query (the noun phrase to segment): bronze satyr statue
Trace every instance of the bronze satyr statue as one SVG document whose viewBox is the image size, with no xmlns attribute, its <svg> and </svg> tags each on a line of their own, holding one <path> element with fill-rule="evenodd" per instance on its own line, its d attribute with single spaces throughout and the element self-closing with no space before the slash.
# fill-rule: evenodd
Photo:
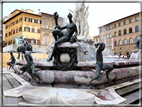
<svg viewBox="0 0 142 107">
<path fill-rule="evenodd" d="M 20 70 L 24 71 L 20 74 L 22 74 L 26 71 L 29 73 L 31 73 L 39 79 L 40 83 L 42 83 L 42 81 L 38 75 L 36 74 L 35 69 L 34 62 L 32 57 L 30 53 L 26 51 L 25 52 L 25 47 L 19 47 L 19 52 L 22 52 L 23 53 L 25 58 L 27 62 L 27 64 L 21 66 L 20 69 Z"/>
<path fill-rule="evenodd" d="M 10 68 L 8 69 L 13 68 L 13 64 L 15 64 L 15 60 L 16 61 L 14 56 L 12 51 L 11 53 L 10 51 L 11 59 L 10 60 L 12 61 L 8 62 L 7 61 L 7 65 L 11 66 L 9 67 Z"/>
<path fill-rule="evenodd" d="M 59 16 L 57 12 L 55 12 L 54 15 L 55 22 L 56 24 L 55 28 L 52 32 L 53 36 L 55 40 L 53 51 L 51 55 L 47 61 L 51 61 L 52 59 L 53 56 L 54 58 L 57 49 L 57 45 L 65 42 L 69 42 L 70 41 L 72 43 L 77 41 L 77 38 L 76 37 L 78 33 L 77 34 L 77 29 L 76 25 L 72 20 L 72 14 L 70 13 L 68 14 L 68 18 L 70 23 L 63 27 L 60 27 L 57 22 L 58 16 Z M 64 29 L 68 29 L 65 31 L 61 31 Z M 59 29 L 56 29 L 57 28 Z"/>
<path fill-rule="evenodd" d="M 141 33 L 137 39 L 136 38 L 135 47 L 137 49 L 142 49 L 142 45 L 140 45 L 141 43 L 142 34 Z"/>
<path fill-rule="evenodd" d="M 96 49 L 97 47 L 96 52 L 96 63 L 95 67 L 96 71 L 96 76 L 86 85 L 89 86 L 91 82 L 97 79 L 99 79 L 101 71 L 101 70 L 105 71 L 106 69 L 106 77 L 110 83 L 110 79 L 108 75 L 110 71 L 111 72 L 113 70 L 113 66 L 110 64 L 105 64 L 104 66 L 103 61 L 102 51 L 105 49 L 105 44 L 101 42 L 99 42 L 95 44 Z"/>
<path fill-rule="evenodd" d="M 29 41 L 26 40 L 24 40 L 22 41 L 23 45 L 18 47 L 17 49 L 18 53 L 18 57 L 17 57 L 19 60 L 20 56 L 20 50 L 19 52 L 20 47 L 25 47 L 25 50 L 30 51 L 32 51 L 32 45 L 27 42 Z M 22 59 L 24 59 L 23 56 Z"/>
</svg>

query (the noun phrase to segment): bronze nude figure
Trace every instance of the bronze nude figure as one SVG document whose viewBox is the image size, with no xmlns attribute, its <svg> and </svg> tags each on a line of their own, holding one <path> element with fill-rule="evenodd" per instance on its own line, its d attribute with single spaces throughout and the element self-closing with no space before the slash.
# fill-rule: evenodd
<svg viewBox="0 0 142 107">
<path fill-rule="evenodd" d="M 57 49 L 57 45 L 65 42 L 71 42 L 72 43 L 77 41 L 77 37 L 76 36 L 78 35 L 77 28 L 76 24 L 72 21 L 72 14 L 70 13 L 68 14 L 68 18 L 70 23 L 65 26 L 61 27 L 59 26 L 57 22 L 58 16 L 59 16 L 57 12 L 55 12 L 54 15 L 54 17 L 56 24 L 55 28 L 52 32 L 53 36 L 55 40 L 53 51 L 51 55 L 47 61 L 48 61 L 48 62 L 52 60 L 52 59 L 55 55 Z M 68 29 L 65 31 L 61 31 L 64 29 Z M 56 29 L 57 28 L 59 29 Z"/>
<path fill-rule="evenodd" d="M 9 70 L 12 66 L 13 69 L 13 66 L 11 65 L 15 64 L 15 60 L 16 61 L 14 56 L 12 51 L 11 53 L 10 51 L 11 59 L 10 60 L 12 61 L 8 62 L 7 61 L 7 65 L 11 66 L 9 68 Z"/>
<path fill-rule="evenodd" d="M 101 71 L 101 70 L 105 71 L 106 69 L 106 77 L 108 80 L 109 82 L 110 80 L 110 79 L 108 75 L 110 71 L 111 72 L 113 70 L 113 66 L 110 64 L 103 64 L 103 57 L 102 52 L 105 48 L 105 44 L 101 42 L 99 42 L 95 44 L 96 49 L 97 47 L 96 52 L 96 63 L 95 67 L 96 71 L 96 76 L 86 85 L 89 86 L 91 82 L 97 79 L 99 79 Z"/>
<path fill-rule="evenodd" d="M 22 52 L 23 53 L 25 58 L 27 62 L 27 64 L 21 66 L 20 69 L 20 70 L 24 71 L 20 74 L 22 74 L 26 71 L 29 73 L 31 73 L 39 79 L 40 83 L 42 83 L 42 81 L 38 75 L 36 74 L 35 69 L 34 62 L 32 57 L 30 53 L 26 51 L 25 52 L 25 47 L 19 47 L 19 52 Z"/>
</svg>

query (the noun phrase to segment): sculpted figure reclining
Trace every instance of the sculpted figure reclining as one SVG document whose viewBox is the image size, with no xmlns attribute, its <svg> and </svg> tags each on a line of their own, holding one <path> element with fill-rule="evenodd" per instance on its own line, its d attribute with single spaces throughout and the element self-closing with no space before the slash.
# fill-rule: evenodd
<svg viewBox="0 0 142 107">
<path fill-rule="evenodd" d="M 53 51 L 51 55 L 47 61 L 51 61 L 53 56 L 55 56 L 56 51 L 57 47 L 57 45 L 65 42 L 69 42 L 70 41 L 72 43 L 77 41 L 76 35 L 77 37 L 78 34 L 76 25 L 72 20 L 72 14 L 70 13 L 68 14 L 68 18 L 70 23 L 65 26 L 61 27 L 59 26 L 57 22 L 58 16 L 59 16 L 57 12 L 55 12 L 54 15 L 54 17 L 56 25 L 55 29 L 52 31 L 53 36 L 55 40 Z M 68 29 L 65 31 L 61 31 L 64 29 Z M 59 29 L 56 29 L 57 28 Z"/>
<path fill-rule="evenodd" d="M 86 85 L 89 86 L 91 82 L 97 79 L 99 79 L 101 71 L 101 70 L 105 71 L 106 69 L 106 77 L 108 80 L 109 82 L 110 80 L 110 79 L 108 75 L 110 71 L 111 72 L 113 70 L 113 66 L 110 64 L 105 64 L 104 66 L 103 61 L 103 57 L 102 52 L 105 48 L 105 44 L 101 42 L 99 42 L 95 44 L 96 49 L 97 47 L 96 52 L 96 63 L 95 67 L 96 71 L 96 76 Z"/>
</svg>

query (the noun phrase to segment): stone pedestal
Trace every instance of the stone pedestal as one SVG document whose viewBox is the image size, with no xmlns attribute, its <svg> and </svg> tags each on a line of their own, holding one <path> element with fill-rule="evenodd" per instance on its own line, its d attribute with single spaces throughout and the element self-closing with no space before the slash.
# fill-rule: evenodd
<svg viewBox="0 0 142 107">
<path fill-rule="evenodd" d="M 138 49 L 136 49 L 132 51 L 133 53 L 131 55 L 130 59 L 137 59 L 137 60 L 141 58 L 140 54 L 141 55 L 142 54 L 142 50 Z"/>
<path fill-rule="evenodd" d="M 71 70 L 77 67 L 78 60 L 77 59 L 77 49 L 79 45 L 76 43 L 72 43 L 72 44 L 69 42 L 67 42 L 65 43 L 60 44 L 56 47 L 58 47 L 56 51 L 56 55 L 54 57 L 53 65 L 55 69 L 58 69 L 64 71 Z M 53 48 L 54 46 L 55 45 L 50 46 Z"/>
</svg>

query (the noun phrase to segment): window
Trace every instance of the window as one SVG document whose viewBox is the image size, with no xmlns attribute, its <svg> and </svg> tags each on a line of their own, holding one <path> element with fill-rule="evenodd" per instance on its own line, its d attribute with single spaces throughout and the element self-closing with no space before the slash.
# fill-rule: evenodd
<svg viewBox="0 0 142 107">
<path fill-rule="evenodd" d="M 124 43 L 125 44 L 127 44 L 127 40 L 125 38 Z"/>
<path fill-rule="evenodd" d="M 111 46 L 111 42 L 110 41 L 109 46 Z"/>
<path fill-rule="evenodd" d="M 9 44 L 7 45 L 10 45 L 10 41 L 8 42 Z"/>
<path fill-rule="evenodd" d="M 40 33 L 40 29 L 37 29 L 37 33 Z"/>
<path fill-rule="evenodd" d="M 108 43 L 106 43 L 107 48 L 108 47 Z"/>
<path fill-rule="evenodd" d="M 18 29 L 16 29 L 16 33 L 18 33 Z"/>
<path fill-rule="evenodd" d="M 120 39 L 119 41 L 119 45 L 123 44 L 122 43 Z"/>
<path fill-rule="evenodd" d="M 135 32 L 139 32 L 139 27 L 137 25 L 135 28 Z"/>
<path fill-rule="evenodd" d="M 13 34 L 15 34 L 15 30 L 13 30 Z"/>
<path fill-rule="evenodd" d="M 127 32 L 126 29 L 124 29 L 124 36 Z"/>
<path fill-rule="evenodd" d="M 30 27 L 24 27 L 24 31 L 30 32 Z"/>
<path fill-rule="evenodd" d="M 101 27 L 100 32 L 102 32 L 102 28 Z"/>
<path fill-rule="evenodd" d="M 35 19 L 31 19 L 31 22 L 34 23 L 35 23 Z"/>
<path fill-rule="evenodd" d="M 98 39 L 96 39 L 96 42 L 98 42 Z"/>
<path fill-rule="evenodd" d="M 32 28 L 32 32 L 35 32 L 35 30 L 36 29 Z"/>
<path fill-rule="evenodd" d="M 115 29 L 116 28 L 116 24 L 114 24 Z"/>
<path fill-rule="evenodd" d="M 131 37 L 129 42 L 130 42 L 131 45 L 133 43 L 133 39 Z"/>
<path fill-rule="evenodd" d="M 40 20 L 37 20 L 37 23 L 40 24 Z"/>
<path fill-rule="evenodd" d="M 121 36 L 121 31 L 119 31 L 119 36 Z"/>
<path fill-rule="evenodd" d="M 107 34 L 106 37 L 107 38 L 109 38 Z"/>
<path fill-rule="evenodd" d="M 52 25 L 52 29 L 56 28 L 55 27 L 55 23 L 53 21 Z"/>
<path fill-rule="evenodd" d="M 16 25 L 18 22 L 18 20 L 16 20 Z"/>
<path fill-rule="evenodd" d="M 22 27 L 19 27 L 19 32 L 23 31 L 22 30 Z"/>
<path fill-rule="evenodd" d="M 28 22 L 30 22 L 30 18 L 25 17 L 25 21 Z"/>
<path fill-rule="evenodd" d="M 108 27 L 106 27 L 106 32 L 108 29 Z"/>
<path fill-rule="evenodd" d="M 9 37 L 11 34 L 11 32 L 9 32 Z"/>
<path fill-rule="evenodd" d="M 119 26 L 121 26 L 121 23 L 119 21 Z"/>
<path fill-rule="evenodd" d="M 111 32 L 109 35 L 111 39 Z"/>
<path fill-rule="evenodd" d="M 3 32 L 3 30 L 0 30 L 0 34 L 4 33 Z"/>
<path fill-rule="evenodd" d="M 101 37 L 101 41 L 103 39 L 102 35 Z"/>
<path fill-rule="evenodd" d="M 138 21 L 138 17 L 136 17 L 135 20 Z"/>
<path fill-rule="evenodd" d="M 5 37 L 7 37 L 7 33 L 6 32 Z"/>
<path fill-rule="evenodd" d="M 48 21 L 46 19 L 45 24 L 45 28 L 48 28 Z"/>
<path fill-rule="evenodd" d="M 114 43 L 115 47 L 117 44 L 116 40 Z"/>
<path fill-rule="evenodd" d="M 116 32 L 114 34 L 116 37 Z"/>
<path fill-rule="evenodd" d="M 19 20 L 20 23 L 22 20 L 22 16 Z"/>
<path fill-rule="evenodd" d="M 111 26 L 109 26 L 109 31 L 111 28 Z"/>
<path fill-rule="evenodd" d="M 132 28 L 129 28 L 129 33 L 132 33 Z"/>
<path fill-rule="evenodd" d="M 31 44 L 34 44 L 34 40 L 31 40 Z"/>
<path fill-rule="evenodd" d="M 6 41 L 5 46 L 7 46 L 7 42 Z"/>
<path fill-rule="evenodd" d="M 131 19 L 129 19 L 129 23 L 131 23 Z"/>
<path fill-rule="evenodd" d="M 126 25 L 126 21 L 124 21 L 124 25 Z"/>
<path fill-rule="evenodd" d="M 40 40 L 37 40 L 37 44 L 39 45 L 40 44 Z"/>
</svg>

